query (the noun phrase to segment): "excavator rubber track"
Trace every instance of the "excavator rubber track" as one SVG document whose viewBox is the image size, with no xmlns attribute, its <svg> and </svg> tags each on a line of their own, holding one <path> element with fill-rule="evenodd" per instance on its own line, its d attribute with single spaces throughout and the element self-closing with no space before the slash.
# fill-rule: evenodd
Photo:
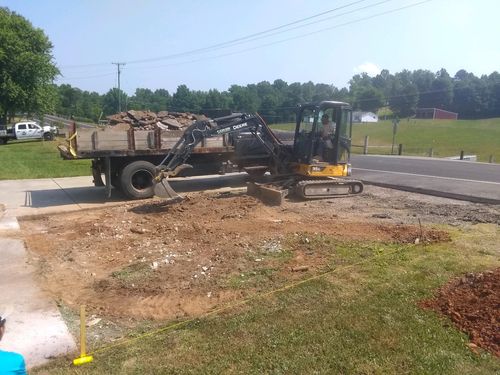
<svg viewBox="0 0 500 375">
<path fill-rule="evenodd" d="M 362 181 L 340 178 L 329 178 L 327 179 L 303 180 L 296 183 L 293 189 L 294 192 L 299 198 L 306 199 L 325 198 L 341 196 L 356 195 L 362 192 L 364 187 Z"/>
</svg>

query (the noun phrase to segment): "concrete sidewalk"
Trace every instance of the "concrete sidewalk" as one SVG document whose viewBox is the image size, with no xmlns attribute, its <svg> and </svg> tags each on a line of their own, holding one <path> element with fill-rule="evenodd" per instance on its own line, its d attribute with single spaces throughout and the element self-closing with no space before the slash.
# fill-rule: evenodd
<svg viewBox="0 0 500 375">
<path fill-rule="evenodd" d="M 0 314 L 7 314 L 6 334 L 0 344 L 1 350 L 14 351 L 23 355 L 28 367 L 38 366 L 57 356 L 78 351 L 75 342 L 68 330 L 54 301 L 40 289 L 36 281 L 35 268 L 28 263 L 28 256 L 23 241 L 8 237 L 17 237 L 19 228 L 17 217 L 77 210 L 121 203 L 119 199 L 105 201 L 104 188 L 93 188 L 92 177 L 67 178 L 28 180 L 16 180 L 0 181 L 0 249 L 0 265 L 2 269 L 0 276 Z"/>
<path fill-rule="evenodd" d="M 120 192 L 113 190 L 111 198 L 106 199 L 104 187 L 95 187 L 90 176 L 77 177 L 19 180 L 6 180 L 0 181 L 0 190 L 2 194 L 0 198 L 0 206 L 4 205 L 4 222 L 8 218 L 76 211 L 84 209 L 97 208 L 122 204 L 128 201 Z M 248 177 L 247 173 L 230 173 L 225 175 L 199 176 L 173 179 L 170 184 L 179 193 L 194 191 L 213 190 L 218 191 L 244 187 Z"/>
<path fill-rule="evenodd" d="M 0 314 L 7 315 L 6 332 L 4 337 L 0 344 L 0 349 L 17 352 L 23 355 L 28 368 L 46 363 L 50 358 L 76 351 L 75 341 L 69 332 L 55 304 L 37 285 L 34 276 L 35 268 L 27 263 L 27 256 L 23 241 L 16 239 L 0 238 L 0 263 L 1 267 L 0 278 L 1 291 L 0 296 Z"/>
<path fill-rule="evenodd" d="M 4 207 L 4 216 L 9 217 L 19 217 L 26 216 L 78 210 L 116 204 L 125 200 L 123 197 L 113 198 L 106 200 L 105 195 L 104 188 L 100 188 L 94 187 L 91 176 L 85 176 L 81 177 L 56 178 L 46 179 L 14 180 L 6 180 L 0 181 L 0 190 L 2 194 L 0 198 L 0 202 Z"/>
<path fill-rule="evenodd" d="M 17 218 L 35 215 L 53 214 L 123 204 L 127 201 L 119 192 L 113 191 L 112 199 L 106 199 L 104 188 L 94 187 L 91 176 L 80 177 L 24 180 L 0 180 L 0 264 L 2 271 L 0 275 L 0 314 L 7 314 L 7 331 L 4 338 L 0 343 L 0 349 L 21 353 L 25 358 L 28 367 L 41 365 L 53 357 L 76 351 L 76 345 L 66 326 L 54 301 L 37 286 L 34 267 L 28 263 L 28 256 L 22 240 L 10 238 L 18 236 L 19 226 Z M 207 189 L 224 191 L 245 185 L 247 174 L 230 174 L 226 176 L 205 176 L 179 179 L 171 184 L 178 192 L 184 192 Z"/>
</svg>

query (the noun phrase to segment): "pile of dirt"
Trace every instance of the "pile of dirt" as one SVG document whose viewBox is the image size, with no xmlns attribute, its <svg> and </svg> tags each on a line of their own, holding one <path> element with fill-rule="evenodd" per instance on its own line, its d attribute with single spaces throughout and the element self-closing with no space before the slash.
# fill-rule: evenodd
<svg viewBox="0 0 500 375">
<path fill-rule="evenodd" d="M 381 226 L 380 229 L 388 233 L 392 238 L 392 242 L 399 243 L 416 243 L 414 244 L 425 243 L 429 244 L 432 243 L 447 242 L 451 241 L 451 237 L 447 232 L 439 230 L 431 230 L 427 228 L 398 224 L 394 226 Z"/>
<path fill-rule="evenodd" d="M 116 129 L 126 129 L 133 128 L 139 130 L 153 130 L 157 128 L 164 130 L 181 130 L 189 126 L 197 120 L 203 120 L 208 119 L 202 115 L 195 115 L 190 113 L 161 111 L 157 113 L 149 111 L 140 111 L 130 110 L 128 111 L 115 114 L 107 117 L 109 125 Z"/>
<path fill-rule="evenodd" d="M 460 278 L 453 280 L 438 291 L 435 298 L 421 302 L 421 306 L 437 311 L 449 317 L 458 328 L 468 334 L 471 341 L 470 348 L 475 351 L 477 346 L 487 350 L 500 357 L 500 268 L 475 274 L 470 273 Z"/>
</svg>

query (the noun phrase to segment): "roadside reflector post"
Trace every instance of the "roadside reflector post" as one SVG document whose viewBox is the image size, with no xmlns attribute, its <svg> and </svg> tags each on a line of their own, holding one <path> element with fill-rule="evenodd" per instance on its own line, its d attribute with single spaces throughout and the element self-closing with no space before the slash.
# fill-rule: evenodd
<svg viewBox="0 0 500 375">
<path fill-rule="evenodd" d="M 398 155 L 401 156 L 403 152 L 403 144 L 399 144 L 398 149 Z"/>
<path fill-rule="evenodd" d="M 461 150 L 460 155 L 460 160 L 464 160 L 464 152 L 465 151 Z"/>
<path fill-rule="evenodd" d="M 363 154 L 366 155 L 368 154 L 368 148 L 369 140 L 369 136 L 365 136 L 364 141 Z"/>
<path fill-rule="evenodd" d="M 428 156 L 432 158 L 433 156 L 433 150 L 432 146 L 429 150 Z"/>
<path fill-rule="evenodd" d="M 93 357 L 86 354 L 86 326 L 85 307 L 83 304 L 80 308 L 80 357 L 73 360 L 73 364 L 76 366 L 91 362 L 93 361 Z"/>
</svg>

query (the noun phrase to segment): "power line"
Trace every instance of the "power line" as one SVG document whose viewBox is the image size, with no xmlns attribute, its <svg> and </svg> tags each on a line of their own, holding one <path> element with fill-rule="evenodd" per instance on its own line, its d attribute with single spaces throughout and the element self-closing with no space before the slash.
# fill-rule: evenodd
<svg viewBox="0 0 500 375">
<path fill-rule="evenodd" d="M 265 38 L 276 34 L 267 35 L 263 35 L 278 30 L 312 19 L 346 8 L 359 3 L 367 1 L 368 0 L 358 0 L 339 7 L 335 8 L 301 19 L 285 24 L 262 31 L 228 41 L 219 43 L 209 46 L 160 57 L 136 60 L 129 61 L 129 64 L 133 64 L 170 59 L 201 52 L 210 52 L 211 50 L 215 50 L 236 45 L 254 40 L 254 38 L 259 36 L 260 37 L 255 39 Z M 286 32 L 286 30 L 280 32 Z M 393 1 L 391 0 L 385 0 L 388 1 Z"/>
<path fill-rule="evenodd" d="M 108 76 L 115 75 L 115 72 L 109 72 L 111 73 L 106 73 L 97 75 L 87 76 L 74 77 L 70 77 L 60 76 L 62 77 L 57 79 L 59 80 L 74 80 L 83 79 L 96 78 Z"/>
<path fill-rule="evenodd" d="M 203 61 L 213 59 L 235 55 L 252 51 L 258 49 L 263 48 L 293 40 L 300 39 L 326 31 L 358 23 L 389 14 L 401 11 L 433 1 L 434 0 L 426 0 L 378 13 L 339 24 L 302 34 L 272 42 L 263 44 L 249 48 L 247 48 L 232 52 L 190 60 L 156 66 L 138 66 L 132 67 L 132 69 L 145 69 L 143 68 L 151 69 L 174 66 L 190 63 L 194 63 Z M 381 4 L 393 0 L 385 0 L 377 3 L 344 13 L 345 14 Z M 333 11 L 333 9 L 326 12 L 322 12 L 320 15 Z M 310 19 L 319 15 L 316 15 L 305 18 Z M 360 1 L 348 4 L 351 5 L 360 2 Z M 285 27 L 283 24 L 281 27 L 273 28 L 274 29 Z M 140 60 L 132 61 L 133 64 Z M 251 35 L 259 34 L 257 32 Z M 293 21 L 296 23 L 300 21 Z M 247 36 L 248 39 L 251 36 Z M 244 37 L 237 39 L 243 39 Z M 94 66 L 96 64 L 90 64 Z"/>
<path fill-rule="evenodd" d="M 368 0 L 357 0 L 342 6 L 338 7 L 297 20 L 275 27 L 231 40 L 224 42 L 214 44 L 209 46 L 186 51 L 161 57 L 156 57 L 145 59 L 127 61 L 130 64 L 155 61 L 188 55 L 189 54 L 197 53 L 220 47 L 229 44 L 245 40 L 256 36 L 265 34 L 312 19 L 340 10 L 359 3 L 367 1 Z M 90 67 L 103 66 L 108 64 L 103 62 L 104 63 L 97 63 L 74 65 L 61 66 L 61 68 L 69 68 Z"/>
<path fill-rule="evenodd" d="M 162 65 L 154 66 L 132 67 L 132 69 L 136 69 L 145 68 L 149 69 L 167 67 L 181 65 L 188 63 L 193 63 L 213 59 L 235 55 L 252 51 L 258 49 L 263 48 L 293 40 L 300 39 L 326 31 L 331 30 L 365 21 L 414 7 L 433 1 L 434 0 L 424 0 L 419 2 L 382 12 L 378 13 L 340 24 L 320 29 L 310 32 L 268 43 L 236 51 L 223 54 L 205 57 L 197 59 Z"/>
</svg>

